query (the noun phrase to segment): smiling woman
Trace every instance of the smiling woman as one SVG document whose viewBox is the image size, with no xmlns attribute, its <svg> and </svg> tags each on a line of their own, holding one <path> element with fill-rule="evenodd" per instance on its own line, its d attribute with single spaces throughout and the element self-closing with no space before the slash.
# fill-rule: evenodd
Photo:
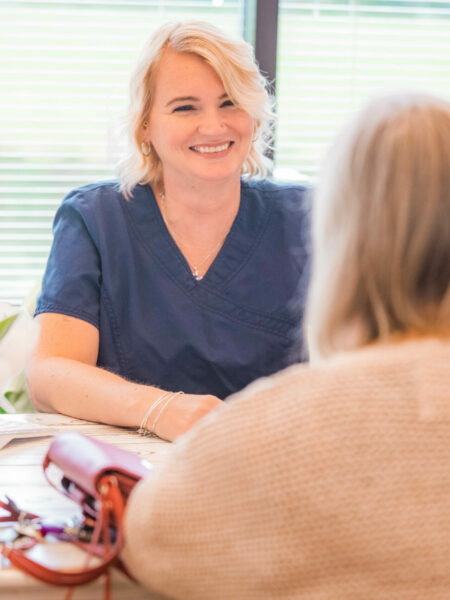
<svg viewBox="0 0 450 600">
<path fill-rule="evenodd" d="M 301 321 L 309 269 L 309 191 L 300 185 L 276 184 L 264 179 L 269 161 L 263 154 L 268 145 L 272 111 L 265 81 L 255 63 L 251 47 L 241 40 L 232 40 L 207 23 L 188 22 L 161 26 L 146 45 L 131 80 L 128 122 L 130 150 L 119 166 L 119 182 L 104 182 L 77 189 L 65 198 L 54 220 L 54 241 L 36 310 L 41 324 L 41 338 L 29 372 L 29 388 L 36 408 L 109 423 L 135 427 L 173 440 L 232 393 L 254 380 L 302 359 Z"/>
<path fill-rule="evenodd" d="M 221 195 L 216 192 L 205 204 L 205 210 L 212 211 L 222 201 L 227 205 L 228 219 L 219 226 L 229 228 L 239 206 L 239 191 L 241 170 L 250 149 L 254 127 L 254 120 L 246 110 L 234 104 L 228 95 L 221 80 L 212 68 L 196 55 L 167 50 L 161 60 L 156 78 L 155 94 L 143 137 L 143 141 L 152 145 L 161 162 L 163 173 L 163 181 L 154 184 L 159 189 L 164 185 L 168 213 L 172 206 L 168 204 L 170 199 L 179 195 L 179 191 L 188 186 L 196 190 L 202 190 L 208 182 L 216 187 L 218 181 L 221 185 Z"/>
<path fill-rule="evenodd" d="M 237 213 L 240 199 L 240 173 L 251 146 L 254 121 L 248 112 L 234 104 L 225 91 L 222 81 L 213 69 L 196 55 L 176 52 L 168 49 L 162 57 L 157 73 L 154 98 L 143 138 L 144 142 L 151 145 L 160 159 L 163 171 L 163 181 L 154 184 L 159 193 L 160 207 L 167 226 L 189 264 L 196 279 L 201 279 L 217 253 L 225 238 Z M 195 230 L 199 219 L 194 213 L 188 228 L 179 208 L 179 199 L 188 185 L 195 191 L 194 203 L 198 206 L 199 192 L 208 190 L 207 182 L 213 186 L 209 198 L 202 203 L 202 212 L 212 215 L 200 231 Z M 221 211 L 223 218 L 218 221 L 214 213 Z M 219 194 L 216 188 L 219 181 L 221 186 Z"/>
<path fill-rule="evenodd" d="M 159 155 L 149 146 L 142 153 L 143 129 L 149 118 L 149 113 L 155 101 L 155 97 L 166 76 L 167 56 L 176 54 L 180 62 L 184 60 L 186 66 L 195 64 L 194 58 L 205 67 L 209 67 L 223 91 L 223 100 L 227 99 L 244 110 L 253 120 L 254 129 L 248 154 L 241 166 L 242 173 L 252 176 L 266 174 L 270 164 L 264 154 L 270 143 L 273 117 L 272 102 L 266 90 L 266 81 L 255 64 L 252 47 L 241 40 L 232 40 L 217 28 L 206 23 L 186 22 L 176 25 L 168 23 L 155 32 L 143 49 L 130 81 L 130 105 L 127 123 L 130 140 L 129 152 L 118 168 L 124 194 L 128 195 L 138 182 L 159 183 L 162 177 L 162 165 Z M 174 88 L 169 90 L 170 100 L 189 98 L 189 103 L 182 101 L 179 110 L 185 110 L 191 105 L 193 97 L 197 99 L 199 91 L 189 80 L 189 74 L 180 67 L 176 79 L 172 81 Z"/>
</svg>

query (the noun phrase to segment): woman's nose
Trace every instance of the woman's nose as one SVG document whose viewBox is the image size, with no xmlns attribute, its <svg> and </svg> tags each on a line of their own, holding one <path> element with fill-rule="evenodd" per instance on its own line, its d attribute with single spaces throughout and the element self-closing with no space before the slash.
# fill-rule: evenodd
<svg viewBox="0 0 450 600">
<path fill-rule="evenodd" d="M 223 115 L 219 114 L 219 112 L 214 110 L 205 112 L 202 116 L 198 126 L 199 132 L 206 135 L 216 135 L 219 133 L 223 133 L 226 127 L 223 119 Z"/>
</svg>

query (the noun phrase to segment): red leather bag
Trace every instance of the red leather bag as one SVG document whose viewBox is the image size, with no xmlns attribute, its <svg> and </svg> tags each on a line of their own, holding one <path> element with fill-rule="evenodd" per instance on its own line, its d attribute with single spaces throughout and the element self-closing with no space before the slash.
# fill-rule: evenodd
<svg viewBox="0 0 450 600">
<path fill-rule="evenodd" d="M 74 586 L 84 584 L 94 580 L 112 566 L 116 566 L 125 571 L 118 557 L 123 545 L 123 523 L 124 508 L 129 495 L 139 480 L 152 474 L 152 465 L 137 455 L 75 432 L 67 432 L 55 436 L 44 459 L 43 467 L 47 480 L 62 493 L 76 502 L 81 508 L 84 521 L 91 527 L 92 533 L 89 543 L 78 541 L 74 543 L 86 550 L 86 561 L 83 569 L 66 571 L 51 568 L 37 562 L 26 555 L 26 550 L 39 542 L 31 540 L 28 548 L 17 548 L 12 545 L 7 544 L 2 547 L 2 554 L 7 557 L 14 566 L 48 584 L 66 586 Z M 0 503 L 2 507 L 10 511 L 10 521 L 19 518 L 10 504 Z M 37 516 L 27 512 L 24 516 L 36 520 Z M 90 565 L 93 556 L 98 557 L 94 565 Z"/>
</svg>

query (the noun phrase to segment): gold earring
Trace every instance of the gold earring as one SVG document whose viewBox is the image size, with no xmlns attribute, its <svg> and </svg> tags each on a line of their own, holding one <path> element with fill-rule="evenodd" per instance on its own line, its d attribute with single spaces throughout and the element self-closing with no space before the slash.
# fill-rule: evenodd
<svg viewBox="0 0 450 600">
<path fill-rule="evenodd" d="M 141 151 L 144 156 L 147 157 L 150 155 L 151 151 L 151 146 L 150 142 L 143 141 L 141 144 Z"/>
<path fill-rule="evenodd" d="M 148 124 L 148 122 L 146 119 L 143 123 L 143 127 L 146 128 L 147 128 Z"/>
</svg>

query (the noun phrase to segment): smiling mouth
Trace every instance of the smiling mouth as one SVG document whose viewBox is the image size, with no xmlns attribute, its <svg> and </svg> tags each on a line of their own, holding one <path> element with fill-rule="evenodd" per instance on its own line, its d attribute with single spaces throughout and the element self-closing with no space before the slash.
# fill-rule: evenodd
<svg viewBox="0 0 450 600">
<path fill-rule="evenodd" d="M 191 146 L 190 149 L 196 152 L 201 153 L 216 153 L 221 152 L 228 149 L 234 142 L 230 141 L 216 146 Z"/>
</svg>

